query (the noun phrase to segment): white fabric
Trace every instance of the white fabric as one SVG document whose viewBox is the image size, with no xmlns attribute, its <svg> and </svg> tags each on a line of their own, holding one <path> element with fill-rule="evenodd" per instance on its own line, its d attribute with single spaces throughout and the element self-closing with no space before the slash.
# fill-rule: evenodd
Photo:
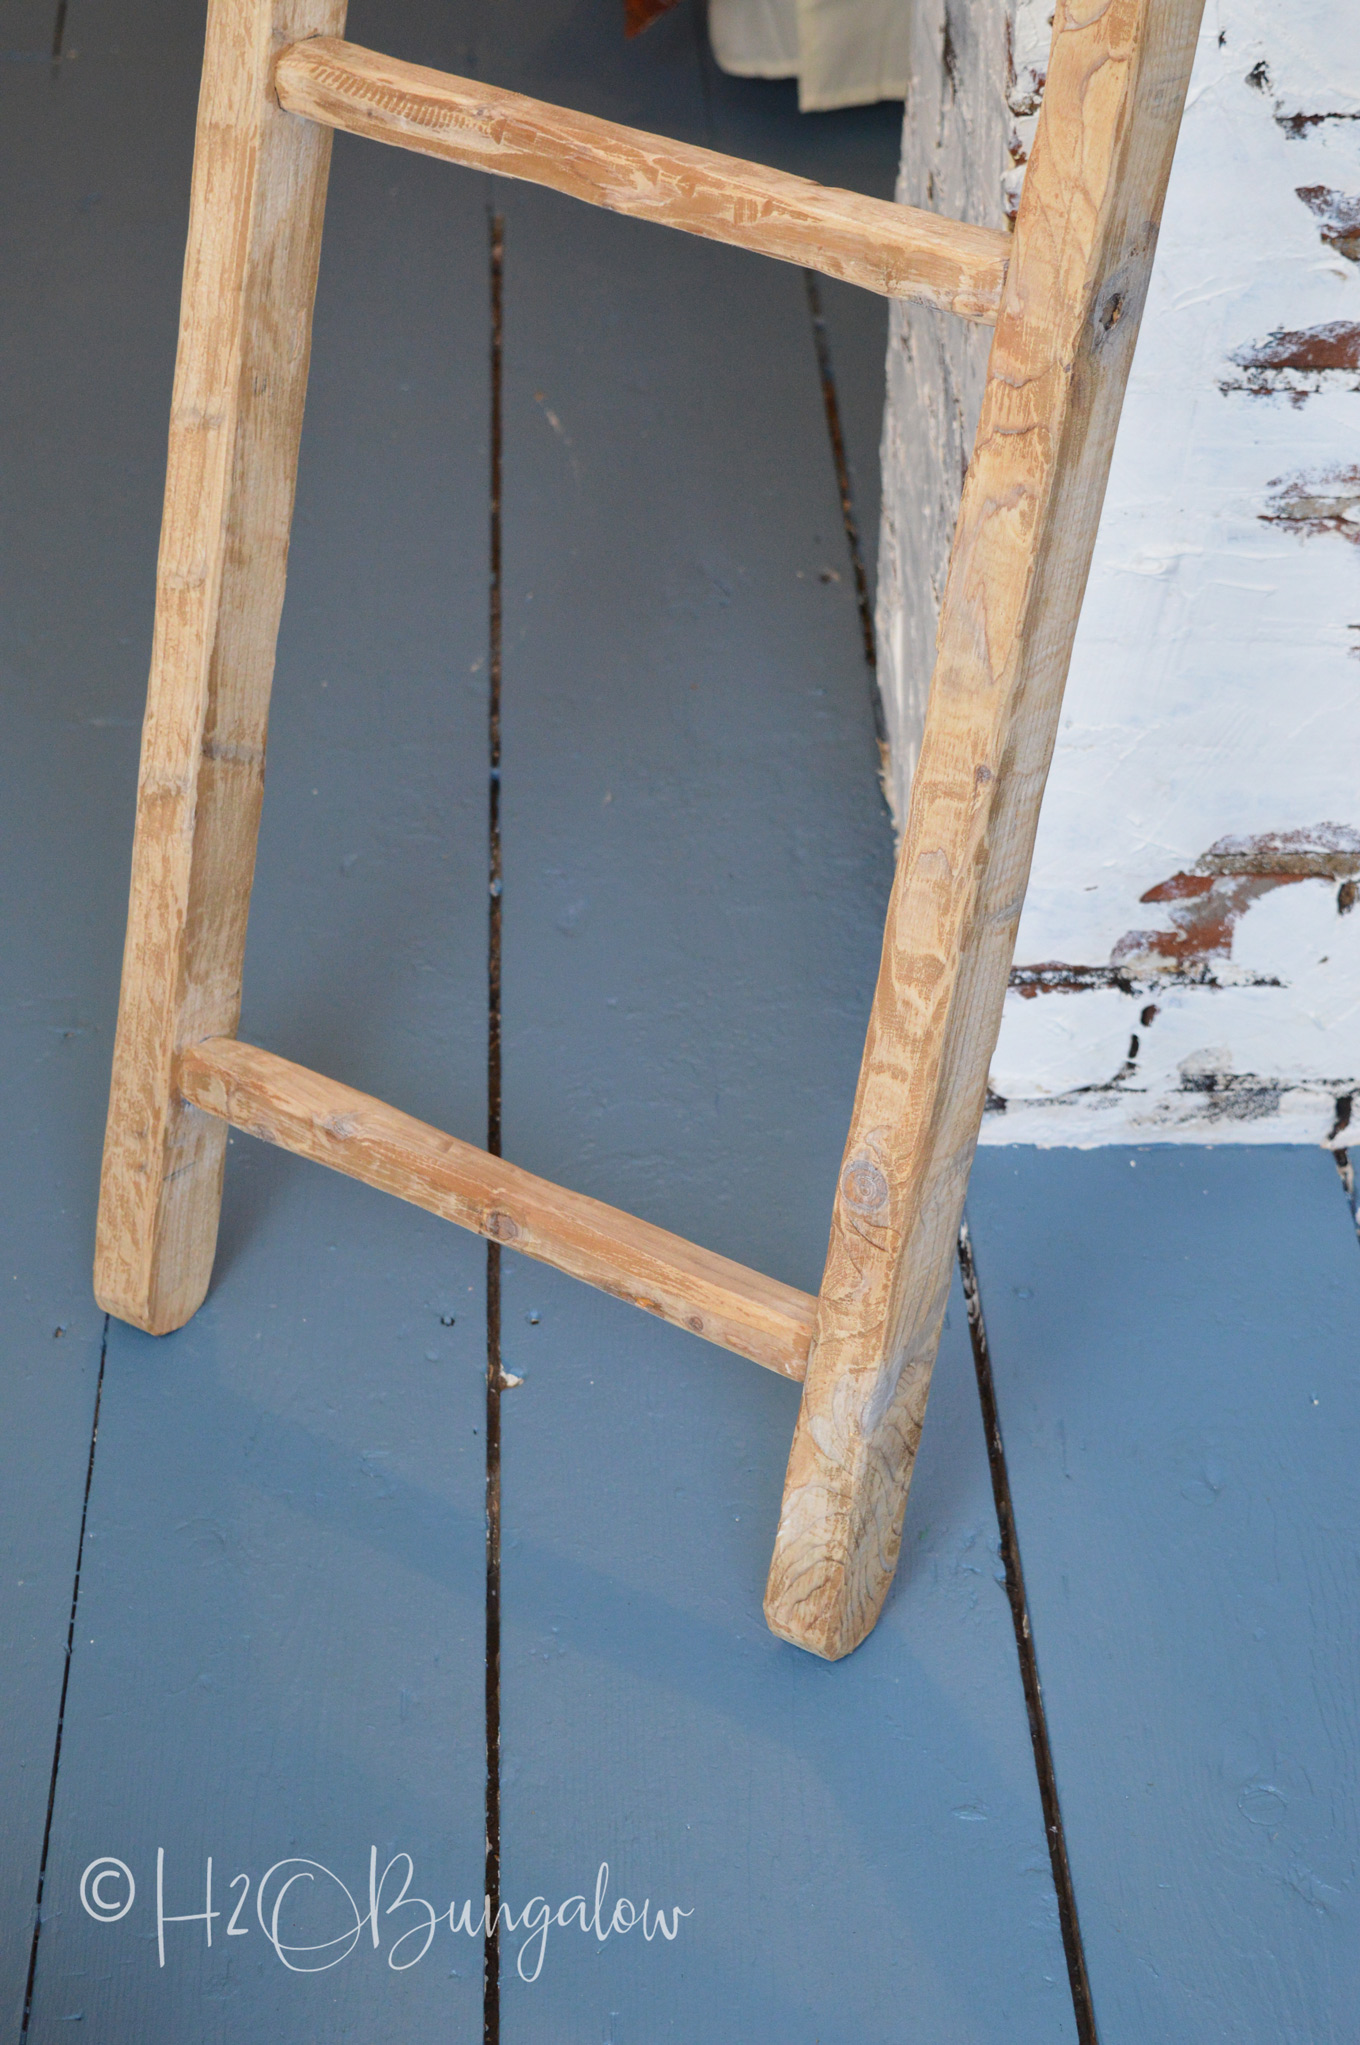
<svg viewBox="0 0 1360 2045">
<path fill-rule="evenodd" d="M 714 56 L 721 69 L 734 75 L 774 78 L 797 76 L 801 111 L 817 111 L 904 97 L 907 89 L 911 0 L 710 0 L 709 27 Z"/>
<path fill-rule="evenodd" d="M 728 74 L 745 77 L 784 78 L 799 75 L 797 0 L 709 0 L 709 34 L 717 65 Z"/>
</svg>

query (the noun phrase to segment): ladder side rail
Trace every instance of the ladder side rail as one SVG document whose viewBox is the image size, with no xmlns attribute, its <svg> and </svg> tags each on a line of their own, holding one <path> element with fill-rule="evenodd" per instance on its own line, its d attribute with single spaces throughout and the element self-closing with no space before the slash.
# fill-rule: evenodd
<svg viewBox="0 0 1360 2045">
<path fill-rule="evenodd" d="M 831 1659 L 849 1652 L 875 1623 L 896 1566 L 910 1477 L 951 1280 L 960 1222 L 1069 663 L 1197 36 L 1202 0 L 1058 0 L 1048 77 L 946 583 L 926 728 L 887 917 L 883 956 L 835 1205 L 813 1341 L 765 1603 L 775 1633 Z"/>
<path fill-rule="evenodd" d="M 215 1251 L 226 1129 L 182 1102 L 174 1087 L 174 1060 L 185 1042 L 235 1031 L 262 790 L 268 708 L 289 538 L 331 135 L 280 111 L 270 84 L 278 49 L 302 36 L 342 30 L 346 0 L 211 0 L 199 109 L 158 570 L 153 649 L 141 754 L 130 900 L 97 1230 L 94 1290 L 104 1309 L 155 1334 L 187 1322 L 207 1290 Z"/>
</svg>

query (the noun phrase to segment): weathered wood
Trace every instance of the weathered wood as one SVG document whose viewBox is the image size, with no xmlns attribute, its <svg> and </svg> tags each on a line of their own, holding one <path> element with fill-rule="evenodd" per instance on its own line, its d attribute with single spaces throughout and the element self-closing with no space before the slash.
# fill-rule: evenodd
<svg viewBox="0 0 1360 2045">
<path fill-rule="evenodd" d="M 557 1268 L 789 1378 L 802 1378 L 815 1307 L 812 1297 L 588 1197 L 565 1190 L 342 1084 L 231 1038 L 189 1046 L 178 1063 L 178 1087 L 184 1099 L 211 1116 L 362 1181 Z"/>
<path fill-rule="evenodd" d="M 834 1212 L 814 1338 L 765 1604 L 774 1632 L 831 1659 L 847 1652 L 872 1628 L 892 1578 L 962 1211 L 1061 700 L 1194 50 L 1202 0 L 1059 0 L 1043 108 L 1025 185 L 947 584 L 926 731 L 886 926 L 883 958 Z"/>
<path fill-rule="evenodd" d="M 144 731 L 130 905 L 97 1231 L 95 1291 L 105 1309 L 156 1334 L 178 1327 L 194 1313 L 209 1283 L 216 1239 L 225 1138 L 220 1125 L 186 1111 L 173 1090 L 173 1062 L 184 1041 L 235 1030 L 262 785 L 269 696 L 283 591 L 331 135 L 281 113 L 270 86 L 277 49 L 297 37 L 342 29 L 346 0 L 211 0 L 201 89 L 158 575 L 156 620 Z"/>
<path fill-rule="evenodd" d="M 877 584 L 877 675 L 888 736 L 886 789 L 900 833 L 908 813 L 911 781 L 923 736 L 940 615 L 962 490 L 985 390 L 991 333 L 977 324 L 940 319 L 928 308 L 901 301 L 890 307 L 882 433 L 880 551 Z M 1007 225 L 1004 184 L 1016 124 L 1005 97 L 1005 70 L 1017 0 L 914 0 L 910 10 L 910 80 L 904 112 L 899 190 L 904 200 L 1001 229 Z"/>
<path fill-rule="evenodd" d="M 401 61 L 329 37 L 289 48 L 278 61 L 275 83 L 282 106 L 320 123 L 504 176 L 538 183 L 593 204 L 790 261 L 891 297 L 917 299 L 979 322 L 995 319 L 1011 245 L 1008 235 L 861 195 L 821 187 L 805 179 Z"/>
</svg>

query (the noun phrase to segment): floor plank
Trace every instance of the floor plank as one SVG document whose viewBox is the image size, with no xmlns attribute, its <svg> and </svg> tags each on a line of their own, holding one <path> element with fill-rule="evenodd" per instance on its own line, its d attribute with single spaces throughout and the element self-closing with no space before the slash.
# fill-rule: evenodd
<svg viewBox="0 0 1360 2045">
<path fill-rule="evenodd" d="M 427 1958 L 401 1974 L 390 1967 L 395 1937 L 423 1919 L 413 1906 L 379 1922 L 380 1951 L 365 1937 L 317 1981 L 285 1970 L 255 1914 L 266 1869 L 299 1856 L 328 1869 L 366 1911 L 370 1853 L 413 1856 L 412 1892 L 445 1911 L 451 1897 L 480 1896 L 482 1819 L 482 1310 L 480 1260 L 450 1231 L 371 1192 L 237 1140 L 230 1165 L 229 1267 L 187 1331 L 157 1343 L 117 1325 L 111 1334 L 52 1845 L 32 2037 L 48 2041 L 82 2012 L 91 2036 L 161 2042 L 374 2035 L 437 2036 L 452 2019 L 470 2036 L 481 2032 L 480 1945 L 443 1930 Z M 318 1872 L 283 1912 L 281 1937 L 292 1945 L 343 1938 L 355 1921 L 341 1889 Z M 124 1861 L 138 1884 L 133 1911 L 122 1923 L 96 1923 L 79 1905 L 81 1873 L 104 1855 Z M 167 1927 L 164 1971 L 157 1965 L 156 1850 L 164 1848 L 167 1912 L 202 1911 L 209 1854 L 221 1917 L 209 1952 L 201 1923 Z M 224 1935 L 247 1874 L 239 1945 Z"/>
<path fill-rule="evenodd" d="M 537 1948 L 517 1936 L 505 1942 L 502 2035 L 509 2042 L 769 2037 L 837 2045 L 968 2039 L 1068 2040 L 1075 2036 L 1008 1616 L 999 1585 L 996 1533 L 961 1303 L 955 1296 L 913 1495 L 903 1576 L 875 1636 L 851 1661 L 830 1668 L 776 1642 L 765 1629 L 759 1602 L 794 1408 L 792 1389 L 546 1274 L 507 1261 L 505 1357 L 523 1385 L 507 1393 L 503 1469 L 505 1632 L 502 1659 L 504 1898 L 518 1914 L 533 1895 L 593 1902 L 600 1865 L 608 1864 L 609 1897 L 692 1911 L 675 1941 L 582 1937 L 574 1921 L 552 1931 L 540 1978 L 530 1982 Z"/>
<path fill-rule="evenodd" d="M 508 1156 L 814 1289 L 871 989 L 891 857 L 853 589 L 843 572 L 844 542 L 800 274 L 502 186 L 506 224 L 505 1141 Z M 507 1255 L 503 1355 L 518 1384 L 503 1397 L 503 1895 L 511 1907 L 587 1894 L 607 1861 L 612 1895 L 693 1909 L 673 1944 L 553 1928 L 540 1977 L 507 1939 L 501 2032 L 506 2041 L 750 2037 L 842 2041 L 1070 2038 L 1072 2020 L 1008 1612 L 997 1582 L 996 1527 L 962 1312 L 956 1303 L 908 1530 L 913 1559 L 882 1628 L 851 1663 L 829 1669 L 772 1640 L 759 1608 L 796 1397 L 792 1388 Z M 679 82 L 652 104 L 604 109 L 679 134 L 704 114 Z M 516 86 L 565 100 L 524 53 Z M 873 385 L 882 359 L 850 350 L 843 374 Z"/>
<path fill-rule="evenodd" d="M 63 2038 L 79 2013 L 90 2036 L 139 2041 L 441 2034 L 448 2022 L 481 2033 L 480 1944 L 445 1930 L 427 1958 L 406 1972 L 388 1966 L 394 1939 L 421 1919 L 409 1901 L 358 1948 L 336 1971 L 305 1981 L 281 1965 L 257 1921 L 255 1884 L 273 1861 L 311 1855 L 343 1880 L 366 1911 L 369 1850 L 414 1856 L 413 1896 L 481 1898 L 483 1825 L 484 1290 L 481 1246 L 432 1220 L 238 1138 L 232 1142 L 221 1252 L 210 1300 L 186 1331 L 157 1344 L 115 1325 L 109 1344 L 30 2037 Z M 485 1132 L 487 331 L 485 195 L 477 181 L 341 138 L 336 152 L 247 972 L 245 1032 L 476 1140 Z M 69 330 L 44 369 L 56 407 L 81 391 L 98 335 L 114 358 L 93 368 L 112 426 L 77 412 L 64 471 L 42 480 L 69 523 L 57 625 L 75 673 L 100 677 L 98 749 L 82 729 L 76 793 L 91 818 L 53 861 L 51 920 L 81 933 L 96 925 L 98 1074 L 80 1103 L 82 1289 L 116 985 L 203 12 L 147 3 L 117 22 L 75 3 L 81 55 L 59 82 L 54 153 L 76 195 L 102 185 L 109 200 L 80 213 L 79 267 L 54 301 Z M 420 4 L 352 10 L 354 34 L 449 63 L 444 11 Z M 79 1902 L 81 1872 L 99 1854 L 125 1860 L 138 1884 L 133 1912 L 118 1924 L 96 1923 Z M 212 1853 L 219 1920 L 211 1952 L 201 1923 L 167 1927 L 165 1970 L 156 1964 L 156 1849 L 164 1847 L 167 1911 L 202 1910 L 205 1856 Z M 319 1875 L 285 1907 L 283 1938 L 342 1934 L 342 1892 Z M 239 1940 L 225 1937 L 238 1872 L 252 1877 Z M 151 93 L 158 120 L 129 126 L 125 110 Z M 84 1467 L 57 1474 L 78 1516 Z M 73 1549 L 61 1545 L 68 1604 Z"/>
<path fill-rule="evenodd" d="M 900 101 L 799 117 L 795 82 L 728 78 L 717 67 L 705 38 L 699 48 L 703 69 L 707 144 L 730 153 L 741 154 L 816 181 L 890 200 L 896 191 L 902 116 Z M 842 362 L 847 372 L 835 380 L 853 502 L 871 604 L 875 588 L 881 495 L 880 452 L 888 326 L 888 301 L 833 279 L 817 279 L 833 368 Z"/>
<path fill-rule="evenodd" d="M 1300 1148 L 1163 1149 L 980 1152 L 968 1200 L 1032 1618 L 1100 2035 L 1105 2045 L 1142 2045 L 1147 2038 L 1230 2038 L 1262 2045 L 1342 2045 L 1360 1998 L 1360 1887 L 1356 1875 L 1360 1469 L 1360 1257 L 1331 1158 Z"/>
<path fill-rule="evenodd" d="M 108 139 L 72 66 L 52 76 L 53 3 L 6 10 L 0 122 L 8 198 L 0 223 L 7 288 L 0 298 L 5 460 L 0 470 L 0 862 L 8 879 L 0 995 L 0 1109 L 5 1135 L 0 1205 L 4 1425 L 0 1429 L 0 1597 L 5 1737 L 0 1743 L 0 2029 L 15 2039 L 22 2023 L 103 1332 L 90 1284 L 95 1196 L 127 881 L 125 847 L 146 663 L 139 632 L 150 579 L 137 542 L 159 499 L 175 304 L 159 337 L 138 326 L 161 281 L 143 232 L 166 213 L 160 181 L 181 176 L 173 120 L 145 136 L 142 156 L 109 176 Z M 121 289 L 105 302 L 99 248 L 117 248 Z M 72 123 L 88 122 L 80 147 Z"/>
</svg>

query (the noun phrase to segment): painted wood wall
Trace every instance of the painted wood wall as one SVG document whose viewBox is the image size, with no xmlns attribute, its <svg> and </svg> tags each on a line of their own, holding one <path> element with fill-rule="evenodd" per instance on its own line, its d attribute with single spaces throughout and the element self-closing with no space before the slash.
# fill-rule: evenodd
<svg viewBox="0 0 1360 2045">
<path fill-rule="evenodd" d="M 1282 10 L 1267 0 L 1210 0 L 1066 699 L 983 1131 L 983 1141 L 1083 1144 L 1156 1140 L 1345 1143 L 1360 1072 L 1360 219 L 1360 49 L 1352 0 Z M 889 347 L 878 622 L 893 805 L 903 815 L 922 723 L 948 546 L 985 372 L 987 336 L 919 307 L 894 307 Z M 918 0 L 899 197 L 996 226 L 1014 213 L 1040 102 L 1050 29 L 1045 0 Z"/>
</svg>

